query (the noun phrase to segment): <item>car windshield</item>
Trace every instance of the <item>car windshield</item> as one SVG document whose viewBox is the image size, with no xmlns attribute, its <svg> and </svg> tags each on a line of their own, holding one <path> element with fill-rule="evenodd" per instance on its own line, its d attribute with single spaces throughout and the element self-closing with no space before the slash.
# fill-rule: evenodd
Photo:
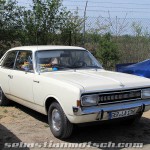
<svg viewBox="0 0 150 150">
<path fill-rule="evenodd" d="M 42 72 L 57 71 L 67 69 L 79 69 L 96 68 L 101 69 L 102 67 L 100 64 L 94 57 L 91 53 L 85 50 L 47 50 L 43 51 L 37 51 L 36 54 L 36 67 L 38 72 Z"/>
</svg>

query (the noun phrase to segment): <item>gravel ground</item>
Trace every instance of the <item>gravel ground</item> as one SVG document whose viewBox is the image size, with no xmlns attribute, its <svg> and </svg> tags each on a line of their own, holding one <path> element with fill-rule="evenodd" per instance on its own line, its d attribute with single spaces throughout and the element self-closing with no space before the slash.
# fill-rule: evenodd
<svg viewBox="0 0 150 150">
<path fill-rule="evenodd" d="M 13 142 L 14 144 L 23 143 L 40 143 L 33 148 L 32 147 L 28 148 L 10 148 L 13 149 L 23 149 L 27 150 L 31 149 L 39 149 L 43 150 L 49 148 L 44 148 L 44 146 L 40 147 L 40 144 L 45 144 L 46 145 L 50 144 L 49 147 L 51 149 L 58 149 L 59 144 L 61 143 L 69 144 L 67 145 L 72 146 L 71 144 L 89 143 L 90 147 L 87 146 L 83 149 L 113 149 L 117 150 L 124 149 L 134 149 L 132 148 L 103 148 L 97 147 L 99 146 L 93 143 L 106 143 L 111 142 L 116 144 L 121 143 L 133 143 L 131 142 L 139 143 L 143 143 L 143 150 L 150 150 L 150 111 L 144 113 L 139 123 L 133 126 L 125 126 L 118 123 L 108 123 L 102 124 L 95 126 L 81 127 L 77 127 L 74 132 L 71 138 L 65 140 L 61 140 L 54 138 L 49 128 L 47 121 L 47 117 L 25 107 L 15 103 L 13 103 L 12 106 L 6 107 L 0 107 L 0 149 L 9 149 L 4 147 L 4 143 L 8 143 L 8 148 Z M 75 148 L 64 148 L 62 149 L 76 149 Z M 52 147 L 52 144 L 56 144 Z M 135 149 L 141 149 L 140 147 Z M 77 148 L 78 150 L 82 148 Z M 12 146 L 18 146 L 14 145 Z"/>
</svg>

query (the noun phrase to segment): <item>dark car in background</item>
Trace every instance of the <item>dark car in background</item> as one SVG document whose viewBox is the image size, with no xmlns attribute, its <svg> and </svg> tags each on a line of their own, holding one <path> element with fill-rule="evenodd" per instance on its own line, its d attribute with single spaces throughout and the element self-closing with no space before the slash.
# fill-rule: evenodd
<svg viewBox="0 0 150 150">
<path fill-rule="evenodd" d="M 150 78 L 150 59 L 148 59 L 146 60 L 138 63 L 130 64 L 120 64 L 116 65 L 116 71 L 119 72 L 131 74 L 139 76 L 144 76 L 142 77 Z"/>
</svg>

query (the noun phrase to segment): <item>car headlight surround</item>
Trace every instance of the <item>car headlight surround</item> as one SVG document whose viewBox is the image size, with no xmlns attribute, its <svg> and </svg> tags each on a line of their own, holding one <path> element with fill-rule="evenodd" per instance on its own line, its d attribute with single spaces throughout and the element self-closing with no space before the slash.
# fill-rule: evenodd
<svg viewBox="0 0 150 150">
<path fill-rule="evenodd" d="M 148 89 L 142 89 L 142 91 L 141 95 L 142 99 L 145 99 L 150 98 L 150 88 L 146 88 Z"/>
<path fill-rule="evenodd" d="M 82 106 L 96 106 L 98 103 L 99 99 L 99 95 L 95 95 L 97 94 L 93 95 L 85 95 L 81 97 L 81 102 Z"/>
</svg>

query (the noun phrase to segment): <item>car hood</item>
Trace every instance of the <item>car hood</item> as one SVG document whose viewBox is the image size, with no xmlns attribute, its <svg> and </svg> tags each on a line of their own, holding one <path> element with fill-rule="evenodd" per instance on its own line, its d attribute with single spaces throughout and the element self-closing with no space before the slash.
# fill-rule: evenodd
<svg viewBox="0 0 150 150">
<path fill-rule="evenodd" d="M 138 76 L 121 73 L 114 72 L 108 71 L 101 69 L 96 70 L 92 69 L 88 69 L 90 70 L 78 70 L 72 71 L 61 71 L 55 72 L 43 73 L 44 76 L 54 78 L 54 79 L 63 81 L 71 84 L 77 84 L 83 87 L 86 93 L 87 92 L 95 92 L 102 91 L 126 89 L 135 88 L 146 87 L 150 87 L 150 80 L 143 77 L 138 77 Z"/>
</svg>

